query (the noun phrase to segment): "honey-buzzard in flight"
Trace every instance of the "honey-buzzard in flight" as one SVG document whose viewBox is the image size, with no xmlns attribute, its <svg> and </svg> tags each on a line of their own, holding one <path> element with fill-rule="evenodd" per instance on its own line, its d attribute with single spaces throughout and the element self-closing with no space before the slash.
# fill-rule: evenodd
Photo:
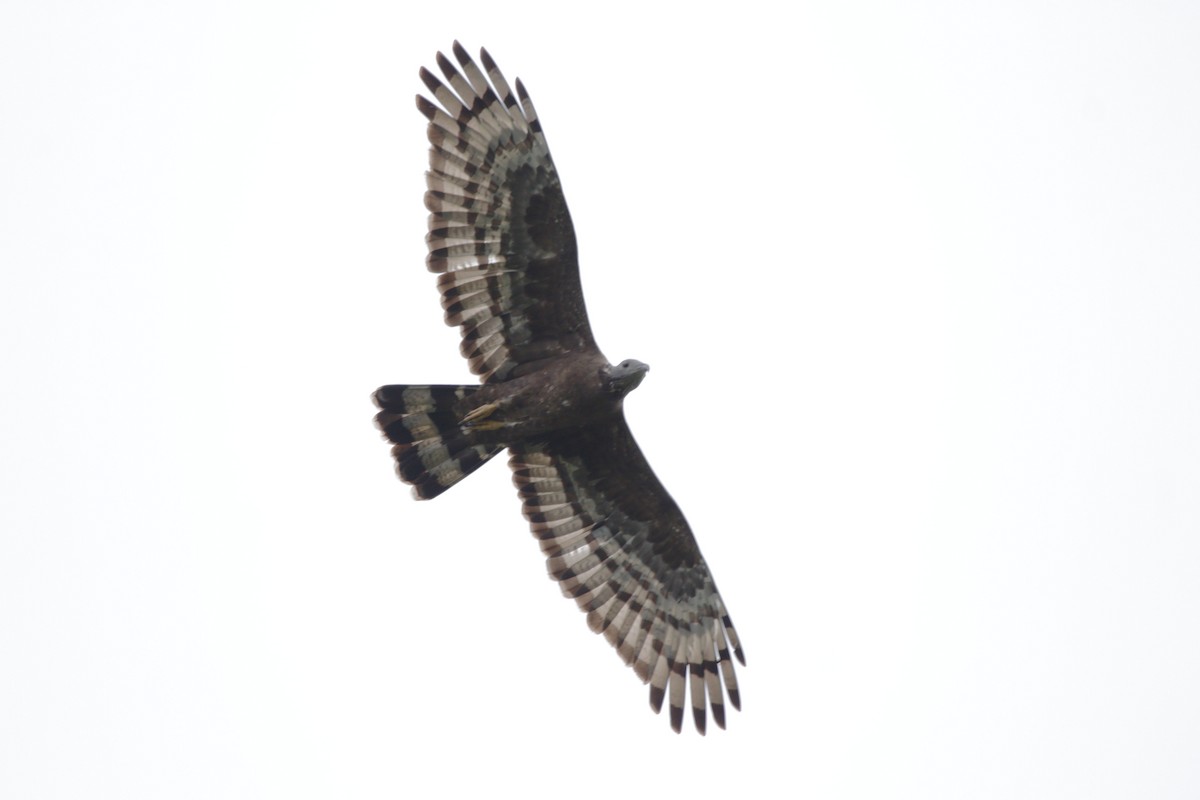
<svg viewBox="0 0 1200 800">
<path fill-rule="evenodd" d="M 436 56 L 444 81 L 422 67 L 420 75 L 436 103 L 418 95 L 417 106 L 429 121 L 430 160 L 425 201 L 430 212 L 427 267 L 437 274 L 447 324 L 461 327 L 461 351 L 482 385 L 388 385 L 376 390 L 377 425 L 392 444 L 398 472 L 419 500 L 437 496 L 505 448 L 524 511 L 547 559 L 549 573 L 586 613 L 590 629 L 603 634 L 649 688 L 651 706 L 657 713 L 669 699 L 671 725 L 678 733 L 689 692 L 695 725 L 703 734 L 708 705 L 718 726 L 725 725 L 724 696 L 737 709 L 740 702 L 730 651 L 745 664 L 738 637 L 689 526 L 636 445 L 623 415 L 623 398 L 641 382 L 649 367 L 633 359 L 612 366 L 598 349 L 589 326 L 579 276 L 575 237 L 563 191 L 534 107 L 519 79 L 513 91 L 485 49 L 481 54 L 482 71 L 457 41 L 452 48 L 458 67 L 441 53 Z"/>
</svg>

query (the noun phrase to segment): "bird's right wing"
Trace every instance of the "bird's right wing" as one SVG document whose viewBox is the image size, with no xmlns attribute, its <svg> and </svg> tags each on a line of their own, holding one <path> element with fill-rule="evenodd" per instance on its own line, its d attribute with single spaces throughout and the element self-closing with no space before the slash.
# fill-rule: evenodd
<svg viewBox="0 0 1200 800">
<path fill-rule="evenodd" d="M 704 733 L 706 705 L 711 705 L 714 721 L 724 728 L 724 694 L 735 708 L 741 707 L 730 650 L 744 666 L 744 656 L 734 627 L 685 518 L 650 468 L 621 416 L 612 422 L 556 434 L 547 441 L 510 446 L 510 464 L 527 519 L 547 558 L 548 569 L 566 596 L 575 598 L 593 630 L 603 634 L 644 682 L 650 683 L 650 703 L 657 713 L 668 695 L 672 728 L 680 731 L 687 686 L 696 727 Z"/>
</svg>

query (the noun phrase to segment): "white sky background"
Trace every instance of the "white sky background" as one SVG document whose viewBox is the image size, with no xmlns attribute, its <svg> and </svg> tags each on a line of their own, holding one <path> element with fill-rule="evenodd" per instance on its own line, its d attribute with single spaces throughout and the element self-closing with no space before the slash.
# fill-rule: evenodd
<svg viewBox="0 0 1200 800">
<path fill-rule="evenodd" d="M 1200 90 L 1200 5 L 1180 3 L 907 3 L 739 4 L 715 14 L 642 2 L 591 9 L 466 3 L 5 4 L 0 19 L 0 796 L 18 798 L 276 798 L 486 796 L 517 786 L 522 796 L 784 795 L 826 798 L 1193 798 L 1200 789 Z M 645 689 L 547 578 L 501 457 L 436 502 L 413 503 L 371 423 L 370 393 L 379 383 L 470 381 L 424 265 L 424 122 L 413 106 L 418 70 L 455 39 L 491 50 L 509 77 L 522 76 L 538 106 L 574 215 L 593 330 L 609 358 L 639 357 L 654 368 L 626 408 L 639 443 L 690 519 L 746 645 L 742 712 L 703 739 L 649 713 Z"/>
</svg>

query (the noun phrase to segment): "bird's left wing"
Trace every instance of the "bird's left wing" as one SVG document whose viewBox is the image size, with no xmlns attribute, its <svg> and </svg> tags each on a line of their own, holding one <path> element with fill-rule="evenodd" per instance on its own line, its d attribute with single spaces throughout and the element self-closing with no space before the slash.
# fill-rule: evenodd
<svg viewBox="0 0 1200 800">
<path fill-rule="evenodd" d="M 518 79 L 515 94 L 485 49 L 480 53 L 486 75 L 456 41 L 453 51 L 459 67 L 439 52 L 437 60 L 445 82 L 423 68 L 420 74 L 436 102 L 417 96 L 418 109 L 429 119 L 430 167 L 427 177 L 426 205 L 430 211 L 427 266 L 441 276 L 438 282 L 447 323 L 461 328 L 463 354 L 484 382 L 502 381 L 537 368 L 540 361 L 567 353 L 596 349 L 587 318 L 578 270 L 575 235 L 559 178 L 531 100 Z"/>
<path fill-rule="evenodd" d="M 510 464 L 527 519 L 547 558 L 548 569 L 566 596 L 575 598 L 593 630 L 603 634 L 650 689 L 650 703 L 657 713 L 668 696 L 672 728 L 681 729 L 686 692 L 690 692 L 696 729 L 704 733 L 706 706 L 711 705 L 714 722 L 724 728 L 724 695 L 736 709 L 740 702 L 730 650 L 744 666 L 744 657 L 733 625 L 687 522 L 646 461 L 621 415 L 614 421 L 557 434 L 547 441 L 511 446 Z"/>
</svg>

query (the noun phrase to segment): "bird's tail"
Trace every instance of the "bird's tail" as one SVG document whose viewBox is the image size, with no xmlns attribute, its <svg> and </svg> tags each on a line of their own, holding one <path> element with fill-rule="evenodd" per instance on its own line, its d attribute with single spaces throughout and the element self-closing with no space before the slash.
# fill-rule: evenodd
<svg viewBox="0 0 1200 800">
<path fill-rule="evenodd" d="M 399 478 L 412 485 L 416 499 L 429 499 L 438 495 L 474 471 L 504 447 L 498 445 L 475 443 L 468 427 L 463 424 L 465 413 L 472 406 L 468 397 L 478 390 L 476 386 L 428 385 L 391 385 L 378 388 L 373 397 L 380 410 L 374 420 L 384 436 L 395 445 L 392 450 Z"/>
</svg>

